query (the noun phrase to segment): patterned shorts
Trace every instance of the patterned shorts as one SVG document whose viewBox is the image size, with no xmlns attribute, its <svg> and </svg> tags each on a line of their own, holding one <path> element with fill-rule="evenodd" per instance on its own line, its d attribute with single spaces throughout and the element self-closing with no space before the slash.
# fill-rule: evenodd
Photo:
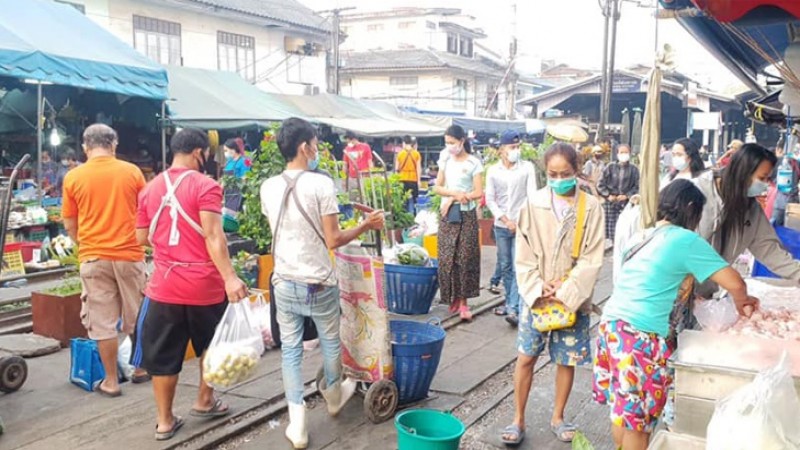
<svg viewBox="0 0 800 450">
<path fill-rule="evenodd" d="M 610 405 L 612 424 L 626 429 L 648 433 L 652 432 L 667 400 L 667 391 L 672 382 L 672 374 L 666 363 L 671 353 L 665 339 L 654 333 L 640 332 L 624 321 L 615 320 L 600 323 L 594 367 L 593 397 L 597 403 Z"/>
<path fill-rule="evenodd" d="M 518 329 L 517 346 L 518 352 L 531 357 L 539 357 L 544 351 L 547 344 L 551 360 L 556 364 L 566 366 L 577 366 L 585 364 L 591 360 L 590 316 L 584 312 L 578 311 L 575 325 L 571 328 L 543 333 L 539 332 L 533 325 L 531 312 L 529 307 L 522 304 Z"/>
</svg>

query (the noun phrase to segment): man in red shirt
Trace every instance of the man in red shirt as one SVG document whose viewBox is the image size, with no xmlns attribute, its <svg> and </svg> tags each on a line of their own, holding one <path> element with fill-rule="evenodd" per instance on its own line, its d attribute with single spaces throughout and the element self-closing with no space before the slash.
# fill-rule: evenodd
<svg viewBox="0 0 800 450">
<path fill-rule="evenodd" d="M 169 440 L 183 424 L 182 418 L 174 415 L 172 409 L 178 377 L 189 340 L 200 359 L 200 378 L 199 391 L 190 415 L 202 417 L 219 417 L 229 413 L 228 407 L 214 397 L 213 389 L 203 381 L 202 358 L 213 337 L 215 329 L 227 306 L 227 300 L 236 303 L 248 295 L 247 287 L 237 276 L 231 264 L 221 218 L 223 192 L 220 185 L 199 172 L 205 167 L 205 152 L 209 145 L 207 135 L 198 129 L 183 129 L 173 137 L 170 146 L 174 156 L 171 168 L 152 181 L 140 195 L 136 231 L 139 242 L 153 247 L 154 271 L 145 290 L 145 299 L 138 318 L 133 363 L 149 370 L 152 377 L 158 417 L 155 439 Z"/>
<path fill-rule="evenodd" d="M 369 145 L 361 142 L 353 132 L 349 131 L 345 134 L 345 138 L 348 144 L 344 150 L 344 157 L 345 163 L 348 169 L 348 176 L 351 178 L 357 178 L 357 171 L 363 172 L 368 171 L 373 167 L 373 158 L 371 149 Z M 351 164 L 353 160 L 357 161 L 355 165 Z"/>
</svg>

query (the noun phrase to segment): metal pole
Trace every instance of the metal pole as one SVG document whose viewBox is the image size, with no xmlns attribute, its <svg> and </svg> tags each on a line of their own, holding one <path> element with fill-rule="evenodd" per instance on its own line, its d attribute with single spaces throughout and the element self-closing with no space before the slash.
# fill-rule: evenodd
<svg viewBox="0 0 800 450">
<path fill-rule="evenodd" d="M 610 16 L 611 39 L 609 53 L 608 71 L 605 86 L 605 94 L 603 108 L 603 114 L 607 124 L 610 120 L 611 97 L 613 96 L 613 86 L 615 63 L 617 20 L 619 20 L 619 0 L 611 0 L 611 18 Z M 603 129 L 603 135 L 605 138 L 605 129 Z"/>
<path fill-rule="evenodd" d="M 43 196 L 43 185 L 42 162 L 42 136 L 43 132 L 42 128 L 43 106 L 43 90 L 42 83 L 40 80 L 37 85 L 37 106 L 36 129 L 37 137 L 36 135 L 37 149 L 37 184 L 38 200 L 40 205 L 42 204 Z"/>
<path fill-rule="evenodd" d="M 608 50 L 609 28 L 610 13 L 609 12 L 609 2 L 613 0 L 606 0 L 603 6 L 602 12 L 605 21 L 604 26 L 603 49 L 601 90 L 600 107 L 600 116 L 597 137 L 598 142 L 605 136 L 605 128 L 607 119 L 605 115 L 604 104 L 605 106 L 605 87 L 608 82 L 607 78 L 608 74 Z"/>
<path fill-rule="evenodd" d="M 509 78 L 507 85 L 507 107 L 506 120 L 515 120 L 516 84 L 516 77 L 514 72 L 516 60 L 518 43 L 517 40 L 517 7 L 516 3 L 512 3 L 512 38 L 510 46 L 510 55 Z"/>
<path fill-rule="evenodd" d="M 333 66 L 333 76 L 334 94 L 339 95 L 340 93 L 340 76 L 339 72 L 340 68 L 340 10 L 336 9 L 333 13 Z"/>
<path fill-rule="evenodd" d="M 161 134 L 162 156 L 162 171 L 166 171 L 167 167 L 166 163 L 167 159 L 166 130 L 166 101 L 162 101 L 161 108 Z"/>
</svg>

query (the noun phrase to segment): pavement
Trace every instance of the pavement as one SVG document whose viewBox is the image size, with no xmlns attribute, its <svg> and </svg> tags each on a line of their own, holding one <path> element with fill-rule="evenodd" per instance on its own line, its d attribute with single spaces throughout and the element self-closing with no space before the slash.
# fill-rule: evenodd
<svg viewBox="0 0 800 450">
<path fill-rule="evenodd" d="M 218 448 L 218 444 L 268 420 L 285 409 L 280 364 L 280 351 L 270 350 L 262 357 L 254 377 L 248 381 L 220 393 L 221 398 L 231 406 L 233 413 L 227 418 L 204 420 L 188 416 L 200 380 L 197 360 L 186 361 L 182 372 L 175 403 L 175 413 L 186 418 L 186 424 L 173 440 L 162 443 L 154 441 L 155 408 L 150 385 L 122 384 L 122 397 L 111 399 L 83 390 L 69 383 L 70 353 L 66 348 L 54 354 L 27 359 L 29 370 L 28 380 L 18 392 L 0 395 L 0 414 L 5 424 L 5 434 L 0 437 L 0 449 L 46 450 L 61 449 L 101 450 L 124 443 L 126 449 Z M 511 362 L 513 352 L 500 357 L 501 349 L 511 342 L 510 327 L 499 327 L 508 333 L 492 346 L 482 319 L 459 330 L 458 339 L 449 339 L 440 370 L 450 368 L 452 375 L 443 377 L 437 383 L 452 379 L 446 386 L 439 384 L 440 389 L 464 393 L 481 380 L 486 374 L 470 376 L 456 366 L 462 358 L 456 355 L 465 354 L 466 362 L 480 360 L 484 352 L 494 365 Z M 322 362 L 319 349 L 305 353 L 303 366 L 305 382 L 309 383 L 308 397 L 316 392 L 309 386 Z M 438 317 L 446 327 L 458 322 L 442 305 L 435 304 L 429 315 L 401 318 L 426 321 L 431 317 Z M 494 247 L 483 247 L 482 279 L 487 280 L 493 274 L 496 259 Z M 483 289 L 481 297 L 470 301 L 473 310 L 489 310 L 501 300 Z M 471 351 L 471 343 L 482 340 L 488 344 L 478 353 Z M 442 390 L 440 397 L 443 407 L 447 406 L 448 394 Z M 342 430 L 334 427 L 330 433 L 340 435 Z M 353 401 L 349 408 L 357 408 Z"/>
</svg>

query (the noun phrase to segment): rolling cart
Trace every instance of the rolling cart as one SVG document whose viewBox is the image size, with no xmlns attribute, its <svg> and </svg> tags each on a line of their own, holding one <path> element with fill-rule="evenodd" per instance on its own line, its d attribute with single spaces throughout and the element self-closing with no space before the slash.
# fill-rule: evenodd
<svg viewBox="0 0 800 450">
<path fill-rule="evenodd" d="M 4 257 L 5 242 L 12 198 L 13 198 L 13 187 L 20 169 L 29 161 L 31 155 L 25 154 L 17 164 L 9 177 L 0 177 L 0 263 L 5 267 L 6 263 Z M 23 358 L 7 352 L 0 351 L 0 392 L 9 393 L 13 392 L 21 388 L 27 378 L 28 372 L 27 364 Z"/>
</svg>

